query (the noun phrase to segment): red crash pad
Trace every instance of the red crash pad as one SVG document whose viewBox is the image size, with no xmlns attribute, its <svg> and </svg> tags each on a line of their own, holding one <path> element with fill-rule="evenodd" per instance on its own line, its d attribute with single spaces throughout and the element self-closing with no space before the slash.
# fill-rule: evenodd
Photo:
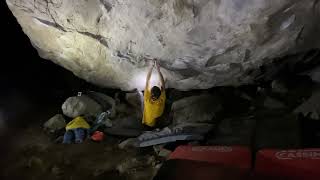
<svg viewBox="0 0 320 180">
<path fill-rule="evenodd" d="M 256 161 L 255 165 L 254 174 L 260 176 L 260 175 L 264 176 L 275 177 L 282 177 L 286 179 L 301 179 L 316 180 L 320 179 L 320 149 L 298 149 L 296 150 L 261 150 L 257 153 L 256 157 Z"/>
<path fill-rule="evenodd" d="M 222 165 L 226 167 L 231 167 L 245 169 L 249 171 L 251 167 L 251 152 L 248 147 L 236 146 L 180 146 L 170 155 L 169 159 L 177 159 L 190 160 L 204 162 L 212 163 L 218 165 Z"/>
<path fill-rule="evenodd" d="M 248 180 L 249 176 L 249 172 L 246 170 L 237 168 L 227 167 L 206 162 L 187 160 L 176 159 L 172 159 L 165 162 L 162 166 L 153 180 Z"/>
</svg>

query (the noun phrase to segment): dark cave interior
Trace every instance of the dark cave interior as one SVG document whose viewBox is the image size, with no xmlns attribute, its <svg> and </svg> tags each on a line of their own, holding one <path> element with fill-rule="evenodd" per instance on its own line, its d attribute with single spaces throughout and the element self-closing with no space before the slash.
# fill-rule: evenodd
<svg viewBox="0 0 320 180">
<path fill-rule="evenodd" d="M 1 52 L 2 52 L 0 76 L 1 88 L 0 92 L 1 100 L 0 108 L 4 117 L 12 119 L 12 116 L 25 116 L 25 113 L 34 111 L 37 112 L 37 108 L 44 107 L 40 104 L 50 104 L 54 107 L 60 108 L 61 103 L 69 96 L 74 95 L 80 90 L 97 89 L 101 89 L 78 78 L 71 72 L 47 60 L 40 58 L 35 48 L 31 44 L 29 39 L 23 32 L 20 26 L 6 5 L 5 1 L 1 1 L 1 19 L 3 23 L 1 30 L 3 35 L 2 38 Z M 23 122 L 18 123 L 14 120 L 9 122 L 8 126 L 23 126 Z"/>
<path fill-rule="evenodd" d="M 116 89 L 107 89 L 98 87 L 87 82 L 77 77 L 71 72 L 57 65 L 50 61 L 40 58 L 35 48 L 33 48 L 28 37 L 24 33 L 4 1 L 0 4 L 1 21 L 3 22 L 1 29 L 1 49 L 0 82 L 1 86 L 0 91 L 0 128 L 4 133 L 0 134 L 0 139 L 4 142 L 0 149 L 3 156 L 10 155 L 10 146 L 15 143 L 15 139 L 22 130 L 33 125 L 40 129 L 39 121 L 42 123 L 54 115 L 61 112 L 61 105 L 68 97 L 77 95 L 78 91 L 84 91 L 93 90 L 102 92 L 113 97 L 115 93 L 121 91 Z M 280 58 L 279 63 L 271 64 L 265 67 L 261 67 L 261 71 L 264 76 L 257 81 L 255 85 L 242 86 L 237 89 L 233 87 L 218 87 L 207 90 L 195 90 L 188 92 L 179 92 L 177 96 L 171 99 L 170 98 L 175 95 L 175 91 L 171 89 L 167 91 L 173 94 L 167 98 L 171 100 L 175 98 L 180 99 L 179 95 L 188 96 L 194 94 L 205 92 L 218 92 L 222 99 L 230 100 L 223 102 L 223 106 L 228 107 L 230 112 L 223 112 L 228 118 L 236 116 L 242 117 L 247 115 L 242 114 L 242 106 L 246 108 L 250 102 L 243 100 L 242 92 L 246 92 L 251 97 L 257 97 L 257 102 L 261 100 L 256 91 L 257 86 L 264 88 L 270 88 L 270 83 L 275 75 L 287 74 L 283 79 L 289 84 L 288 86 L 291 92 L 285 97 L 275 95 L 274 97 L 284 101 L 290 110 L 301 103 L 300 99 L 304 100 L 310 97 L 313 86 L 311 79 L 298 75 L 301 71 L 305 71 L 319 64 L 319 50 L 315 49 L 305 54 L 303 58 L 306 59 L 311 56 L 318 56 L 311 61 L 289 64 L 283 63 Z M 320 123 L 312 120 L 304 122 L 304 117 L 299 125 L 303 147 L 320 147 Z M 79 156 L 85 154 L 87 150 L 98 154 L 93 159 L 101 158 L 107 145 L 93 144 L 94 150 L 83 146 L 83 152 L 77 152 Z M 126 179 L 118 174 L 113 170 L 105 172 L 92 179 L 101 179 L 105 178 Z M 71 154 L 79 149 L 72 147 L 67 151 L 61 147 L 48 150 L 51 154 L 55 150 Z M 284 118 L 281 113 L 286 114 L 280 111 L 279 119 L 277 112 L 272 112 L 266 116 L 277 120 Z M 142 154 L 151 149 L 136 152 L 133 151 L 127 154 L 133 156 Z M 282 72 L 272 72 L 273 66 L 283 66 Z M 118 143 L 120 139 L 110 138 L 108 143 Z M 264 111 L 258 111 L 257 116 L 263 119 Z M 269 91 L 263 92 L 263 96 L 269 96 Z M 75 167 L 62 164 L 67 168 L 73 169 Z M 83 163 L 90 162 L 90 159 L 85 159 Z M 5 167 L 5 164 L 0 163 L 0 168 Z M 87 174 L 81 178 L 87 178 L 91 176 Z M 71 161 L 75 160 L 78 156 L 74 156 Z M 26 154 L 28 155 L 34 153 L 28 151 Z M 32 168 L 28 167 L 31 173 L 33 173 Z M 98 151 L 102 146 L 104 150 Z M 265 127 L 261 126 L 258 128 L 262 129 Z M 37 179 L 44 176 L 39 175 Z M 54 158 L 58 157 L 53 153 Z M 299 97 L 299 101 L 294 98 Z M 291 58 L 290 56 L 282 59 Z"/>
</svg>

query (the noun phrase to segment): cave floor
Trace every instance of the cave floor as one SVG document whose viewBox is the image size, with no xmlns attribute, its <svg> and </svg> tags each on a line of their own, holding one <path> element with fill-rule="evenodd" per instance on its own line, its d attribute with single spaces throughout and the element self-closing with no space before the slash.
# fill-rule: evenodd
<svg viewBox="0 0 320 180">
<path fill-rule="evenodd" d="M 2 156 L 1 166 L 0 179 L 24 179 L 28 180 L 41 179 L 85 180 L 90 179 L 123 179 L 138 180 L 151 179 L 157 171 L 157 167 L 162 163 L 164 159 L 157 156 L 152 147 L 148 148 L 133 148 L 119 149 L 118 144 L 126 139 L 107 135 L 106 134 L 105 141 L 98 143 L 88 140 L 81 144 L 75 144 L 67 145 L 55 143 L 53 139 L 42 129 L 41 124 L 54 114 L 51 110 L 45 111 L 37 110 L 40 112 L 35 116 L 40 120 L 35 120 L 34 123 L 22 128 L 10 131 L 7 136 L 2 137 L 3 147 L 0 151 Z M 306 86 L 297 86 L 291 88 L 289 92 L 282 96 L 272 93 L 268 87 L 262 92 L 256 92 L 257 87 L 231 88 L 223 88 L 209 92 L 220 97 L 224 112 L 216 117 L 220 119 L 212 133 L 209 133 L 204 142 L 200 142 L 201 145 L 242 145 L 249 146 L 254 151 L 264 148 L 278 148 L 282 149 L 316 147 L 320 147 L 319 138 L 315 138 L 320 129 L 320 123 L 315 121 L 300 119 L 292 113 L 294 109 L 310 96 L 311 86 L 307 92 Z M 194 94 L 199 94 L 199 92 L 178 92 L 168 91 L 169 94 L 180 93 L 181 97 Z M 277 107 L 280 101 L 285 107 Z M 270 97 L 275 100 L 267 100 Z M 178 94 L 173 97 L 179 97 Z"/>
<path fill-rule="evenodd" d="M 149 156 L 150 152 L 153 152 L 147 150 L 143 152 L 139 151 L 139 149 L 132 149 L 120 150 L 117 146 L 121 139 L 114 138 L 110 136 L 106 137 L 105 141 L 98 143 L 87 140 L 82 144 L 75 144 L 67 145 L 54 143 L 40 128 L 31 127 L 26 129 L 17 135 L 11 138 L 15 139 L 14 142 L 10 148 L 10 152 L 7 157 L 2 160 L 2 175 L 1 179 L 67 179 L 79 179 L 134 179 L 130 173 L 120 174 L 116 169 L 119 164 L 125 162 L 129 159 Z M 143 177 L 140 176 L 138 179 L 150 179 L 153 172 L 151 169 L 143 173 Z"/>
<path fill-rule="evenodd" d="M 125 139 L 107 135 L 104 141 L 99 143 L 88 140 L 81 144 L 73 144 L 67 145 L 55 143 L 52 138 L 45 133 L 41 127 L 33 125 L 10 137 L 12 141 L 7 157 L 2 159 L 2 175 L 1 179 L 53 179 L 66 179 L 70 180 L 75 179 L 79 180 L 86 179 L 124 179 L 137 180 L 150 179 L 156 174 L 155 164 L 161 164 L 163 159 L 152 159 L 153 163 L 140 162 L 133 165 L 127 164 L 134 158 L 147 160 L 151 157 L 158 158 L 153 149 L 153 148 L 142 149 L 136 148 L 119 149 L 118 144 Z M 300 132 L 298 128 L 299 125 L 291 122 L 292 118 L 287 116 L 285 111 L 272 111 L 256 111 L 253 115 L 244 114 L 235 116 L 229 116 L 220 123 L 220 129 L 214 134 L 214 138 L 210 138 L 205 144 L 218 145 L 229 145 L 240 144 L 250 146 L 254 149 L 258 149 L 267 147 L 282 148 L 292 148 L 301 147 L 301 141 Z M 123 165 L 124 173 L 119 173 L 119 165 Z M 251 122 L 253 122 L 255 130 L 252 130 Z M 237 121 L 242 119 L 247 122 Z"/>
</svg>

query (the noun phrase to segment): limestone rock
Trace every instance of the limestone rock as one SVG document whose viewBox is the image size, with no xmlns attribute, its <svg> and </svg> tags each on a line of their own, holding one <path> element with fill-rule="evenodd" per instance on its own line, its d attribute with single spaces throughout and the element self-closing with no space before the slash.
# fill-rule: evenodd
<svg viewBox="0 0 320 180">
<path fill-rule="evenodd" d="M 232 0 L 228 1 L 216 0 L 174 0 L 170 1 L 156 0 L 79 0 L 75 1 L 59 0 L 6 0 L 8 6 L 42 58 L 49 59 L 71 71 L 76 75 L 88 81 L 102 86 L 120 88 L 124 90 L 143 89 L 145 84 L 145 78 L 151 58 L 158 58 L 167 82 L 167 86 L 183 90 L 192 89 L 203 89 L 215 86 L 248 84 L 256 78 L 251 72 L 258 69 L 261 65 L 270 63 L 272 59 L 319 47 L 319 16 L 320 2 L 313 0 L 279 0 L 270 2 L 270 0 Z"/>
<path fill-rule="evenodd" d="M 201 94 L 203 95 L 187 97 L 174 102 L 172 105 L 171 111 L 173 114 L 173 120 L 174 124 L 196 123 L 202 123 L 211 122 L 218 111 L 222 110 L 222 107 L 219 100 L 219 99 L 211 95 L 207 94 Z"/>
<path fill-rule="evenodd" d="M 62 169 L 60 168 L 56 165 L 55 165 L 51 168 L 51 172 L 56 178 L 60 178 L 63 173 Z"/>
<path fill-rule="evenodd" d="M 172 152 L 172 151 L 169 150 L 163 147 L 165 146 L 161 145 L 156 145 L 154 146 L 153 147 L 153 148 L 158 157 L 161 157 L 167 159 L 169 157 Z"/>
<path fill-rule="evenodd" d="M 64 119 L 63 115 L 59 114 L 57 114 L 44 123 L 43 127 L 47 130 L 50 130 L 48 131 L 53 132 L 60 129 L 64 128 L 66 125 L 65 119 Z"/>
<path fill-rule="evenodd" d="M 109 116 L 110 118 L 114 118 L 116 115 L 116 101 L 111 97 L 99 92 L 91 91 L 85 94 L 90 97 L 90 98 L 94 100 L 102 106 L 102 110 L 104 111 L 109 110 L 111 114 Z"/>
<path fill-rule="evenodd" d="M 134 146 L 136 142 L 136 138 L 130 138 L 128 139 L 127 139 L 123 141 L 119 144 L 118 143 L 118 148 L 121 149 L 125 149 L 134 147 L 136 146 Z"/>
<path fill-rule="evenodd" d="M 253 142 L 252 143 L 252 138 L 254 131 L 255 124 L 255 120 L 253 116 L 245 116 L 241 117 L 237 116 L 238 117 L 224 119 L 222 120 L 217 129 L 214 136 L 208 140 L 208 144 L 213 145 L 243 145 L 250 146 Z"/>
<path fill-rule="evenodd" d="M 320 66 L 319 66 L 315 68 L 310 72 L 308 74 L 314 82 L 320 83 Z"/>
<path fill-rule="evenodd" d="M 285 82 L 279 79 L 275 79 L 277 80 L 273 80 L 271 83 L 272 91 L 273 92 L 281 94 L 284 94 L 288 92 L 288 89 L 285 83 L 283 83 Z"/>
<path fill-rule="evenodd" d="M 294 112 L 294 113 L 298 114 L 299 113 L 303 114 L 305 116 L 311 115 L 309 116 L 313 119 L 319 119 L 320 111 L 320 90 L 313 92 L 312 96 L 306 101 L 295 109 Z"/>
<path fill-rule="evenodd" d="M 271 109 L 281 109 L 286 108 L 285 104 L 284 104 L 276 99 L 270 97 L 266 97 L 265 101 L 264 102 L 264 107 Z"/>
<path fill-rule="evenodd" d="M 147 168 L 154 165 L 155 163 L 155 157 L 153 156 L 148 155 L 141 157 L 129 158 L 125 160 L 118 165 L 116 169 L 121 173 L 129 173 L 134 169 L 143 168 Z"/>
<path fill-rule="evenodd" d="M 135 92 L 131 93 L 126 93 L 125 98 L 128 103 L 134 107 L 138 109 L 142 109 L 142 105 L 141 105 L 143 102 L 142 97 L 143 99 L 143 94 L 141 93 L 140 95 L 140 92 Z"/>
<path fill-rule="evenodd" d="M 63 114 L 71 118 L 74 118 L 81 115 L 89 115 L 96 116 L 102 112 L 102 108 L 97 102 L 90 98 L 84 95 L 80 96 L 69 97 L 63 104 L 62 107 Z"/>
<path fill-rule="evenodd" d="M 113 120 L 113 127 L 116 128 L 120 128 L 137 129 L 142 129 L 143 127 L 142 122 L 141 124 L 141 119 L 138 119 L 132 116 L 127 116 L 123 117 L 120 117 Z"/>
<path fill-rule="evenodd" d="M 31 156 L 33 157 L 30 157 L 28 161 L 26 163 L 26 167 L 31 168 L 35 168 L 41 171 L 44 171 L 45 167 L 44 166 L 44 161 L 40 158 L 35 156 Z"/>
</svg>

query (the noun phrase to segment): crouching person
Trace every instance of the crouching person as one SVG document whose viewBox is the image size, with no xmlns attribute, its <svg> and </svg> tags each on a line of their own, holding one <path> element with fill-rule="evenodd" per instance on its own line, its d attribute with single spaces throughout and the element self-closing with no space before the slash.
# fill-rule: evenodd
<svg viewBox="0 0 320 180">
<path fill-rule="evenodd" d="M 63 144 L 71 144 L 73 141 L 73 139 L 75 143 L 82 143 L 84 140 L 89 134 L 89 132 L 90 126 L 82 116 L 79 116 L 75 118 L 66 125 L 66 131 L 64 135 L 63 142 Z"/>
</svg>

